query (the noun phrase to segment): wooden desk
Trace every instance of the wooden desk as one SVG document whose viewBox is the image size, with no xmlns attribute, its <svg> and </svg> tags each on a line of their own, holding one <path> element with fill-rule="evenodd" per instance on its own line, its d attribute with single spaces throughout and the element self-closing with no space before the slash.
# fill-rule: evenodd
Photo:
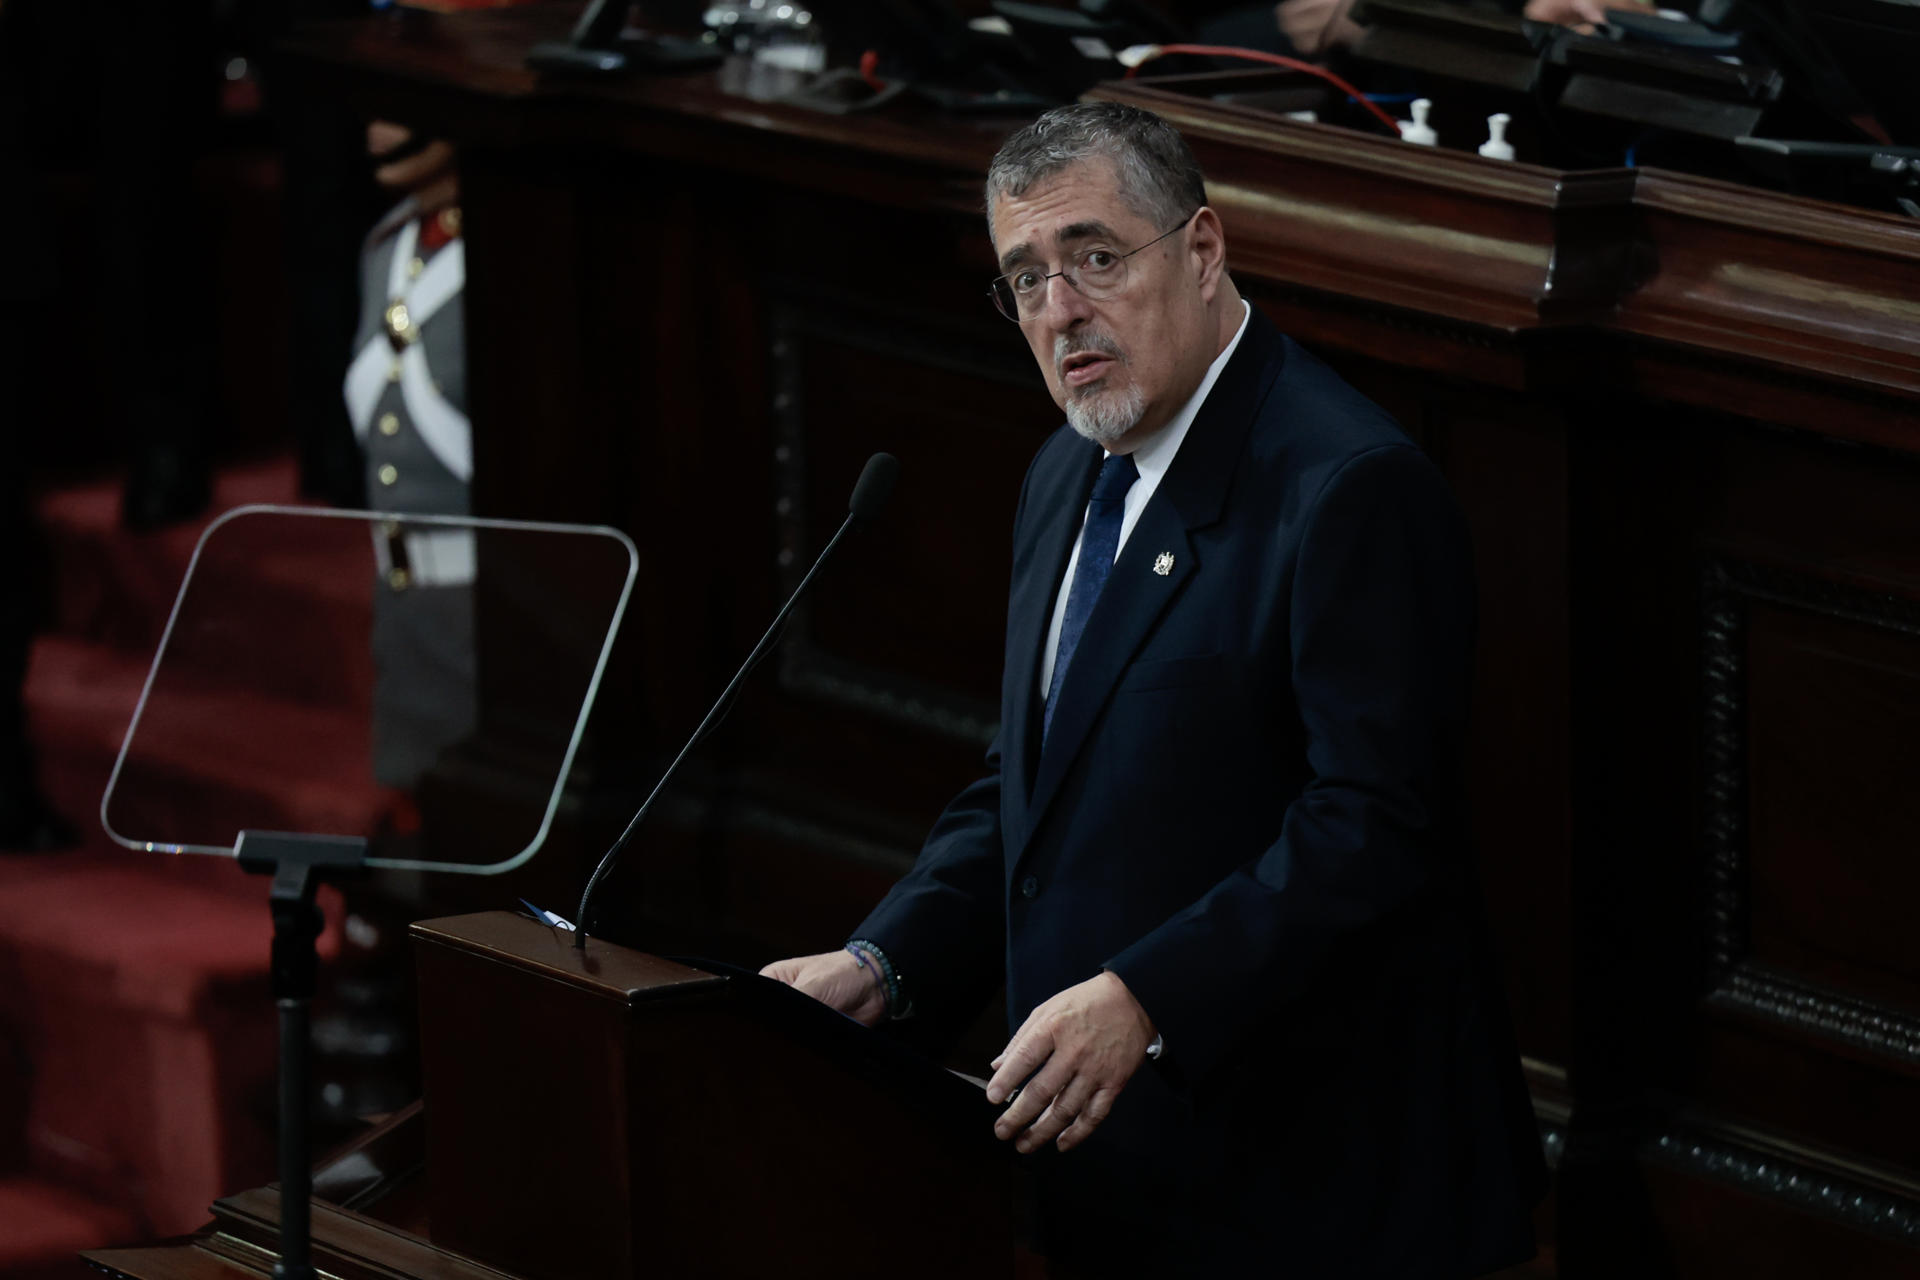
<svg viewBox="0 0 1920 1280">
<path fill-rule="evenodd" d="M 323 1162 L 316 1174 L 311 1237 L 314 1270 L 349 1280 L 637 1280 L 640 1276 L 886 1280 L 903 1273 L 932 1280 L 1006 1280 L 1014 1274 L 1012 1155 L 990 1129 L 996 1114 L 977 1085 L 779 985 L 749 974 L 714 974 L 595 939 L 577 951 L 571 936 L 521 915 L 490 912 L 414 924 L 427 1097 Z M 232 1280 L 237 1275 L 272 1275 L 279 1253 L 280 1197 L 267 1186 L 216 1203 L 213 1225 L 192 1238 L 144 1248 L 91 1251 L 88 1262 L 124 1280 Z M 878 1194 L 888 1202 L 886 1214 L 852 1211 Z"/>
<path fill-rule="evenodd" d="M 1161 110 L 1183 127 L 1208 171 L 1242 291 L 1394 413 L 1445 468 L 1472 520 L 1482 586 L 1482 643 L 1471 771 L 1482 872 L 1549 1149 L 1561 1163 L 1552 1217 L 1558 1264 L 1570 1275 L 1901 1273 L 1920 1262 L 1920 949 L 1913 946 L 1920 672 L 1920 224 L 1652 170 L 1560 173 L 1274 119 L 1146 83 L 1099 89 Z M 833 525 L 865 454 L 887 448 L 906 466 L 894 511 L 844 561 L 608 898 L 642 902 L 641 937 L 719 938 L 763 955 L 835 942 L 908 862 L 928 821 L 975 769 L 993 718 L 1012 501 L 1030 453 L 1057 419 L 1020 342 L 989 305 L 979 177 L 1007 122 L 826 116 L 735 95 L 713 76 L 548 87 L 520 68 L 521 52 L 570 18 L 568 6 L 437 19 L 414 15 L 310 33 L 297 61 L 324 91 L 460 143 L 465 194 L 477 512 L 618 523 L 645 556 L 626 653 L 600 731 L 602 776 L 631 768 L 607 741 L 676 746 Z"/>
</svg>

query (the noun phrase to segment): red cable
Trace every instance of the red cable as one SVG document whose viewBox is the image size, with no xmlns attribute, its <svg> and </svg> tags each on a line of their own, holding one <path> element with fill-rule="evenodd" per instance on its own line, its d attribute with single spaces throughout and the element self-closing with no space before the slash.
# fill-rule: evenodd
<svg viewBox="0 0 1920 1280">
<path fill-rule="evenodd" d="M 1263 51 L 1238 47 L 1174 43 L 1160 46 L 1142 62 L 1174 54 L 1238 58 L 1265 63 L 1314 75 L 1326 80 L 1358 102 L 1384 124 L 1396 138 L 1400 136 L 1398 122 L 1347 81 L 1324 68 L 1307 62 Z M 1127 70 L 1126 78 L 1134 78 L 1138 67 Z"/>
</svg>

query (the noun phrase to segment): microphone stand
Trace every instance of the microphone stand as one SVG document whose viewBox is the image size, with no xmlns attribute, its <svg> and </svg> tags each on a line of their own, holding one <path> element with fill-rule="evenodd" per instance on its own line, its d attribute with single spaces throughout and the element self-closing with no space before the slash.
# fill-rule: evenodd
<svg viewBox="0 0 1920 1280">
<path fill-rule="evenodd" d="M 745 679 L 773 647 L 789 616 L 835 548 L 859 517 L 849 514 L 814 563 L 708 713 L 660 778 L 616 842 L 596 867 L 585 888 L 577 914 L 573 943 L 576 950 L 584 950 L 587 942 L 587 913 L 592 895 L 611 865 L 639 827 L 650 808 L 690 753 L 725 715 Z"/>
<path fill-rule="evenodd" d="M 859 522 L 875 515 L 889 496 L 897 477 L 898 461 L 884 452 L 869 458 L 855 487 L 847 515 L 688 741 L 675 757 L 614 844 L 602 858 L 588 880 L 575 916 L 574 949 L 584 951 L 587 943 L 589 907 L 593 893 L 643 821 L 650 808 L 691 752 L 726 714 L 746 678 L 774 647 L 789 617 L 845 535 Z"/>
</svg>

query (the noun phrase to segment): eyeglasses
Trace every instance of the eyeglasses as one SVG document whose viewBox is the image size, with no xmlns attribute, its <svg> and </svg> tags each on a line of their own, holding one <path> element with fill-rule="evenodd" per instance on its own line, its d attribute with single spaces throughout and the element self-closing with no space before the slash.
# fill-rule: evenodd
<svg viewBox="0 0 1920 1280">
<path fill-rule="evenodd" d="M 1057 272 L 1047 273 L 1039 266 L 1024 267 L 994 279 L 991 284 L 990 294 L 998 310 L 1008 319 L 1018 323 L 1034 318 L 1044 310 L 1048 293 L 1048 281 L 1061 276 L 1078 292 L 1090 300 L 1105 300 L 1119 295 L 1126 288 L 1128 279 L 1128 259 L 1184 229 L 1197 213 L 1197 209 L 1178 224 L 1151 241 L 1123 254 L 1109 247 L 1097 246 L 1080 251 L 1072 263 Z"/>
</svg>

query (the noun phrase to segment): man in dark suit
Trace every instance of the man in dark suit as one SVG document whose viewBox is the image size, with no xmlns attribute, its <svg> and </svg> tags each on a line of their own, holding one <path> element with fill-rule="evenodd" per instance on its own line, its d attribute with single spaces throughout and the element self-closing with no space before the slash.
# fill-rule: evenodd
<svg viewBox="0 0 1920 1280">
<path fill-rule="evenodd" d="M 1023 331 L 1069 424 L 1047 440 L 1028 472 L 1016 518 L 1001 730 L 984 776 L 948 806 L 916 863 L 840 952 L 779 962 L 766 971 L 857 1017 L 965 1018 L 1004 980 L 1014 1035 L 995 1064 L 989 1099 L 1010 1099 L 995 1131 L 1035 1157 L 1041 1247 L 1070 1274 L 1466 1277 L 1530 1257 L 1542 1161 L 1478 915 L 1460 774 L 1472 647 L 1473 592 L 1465 529 L 1439 473 L 1390 419 L 1242 302 L 1225 270 L 1225 240 L 1194 160 L 1177 133 L 1149 112 L 1098 102 L 1055 110 L 1007 142 L 987 179 L 998 305 Z"/>
</svg>

